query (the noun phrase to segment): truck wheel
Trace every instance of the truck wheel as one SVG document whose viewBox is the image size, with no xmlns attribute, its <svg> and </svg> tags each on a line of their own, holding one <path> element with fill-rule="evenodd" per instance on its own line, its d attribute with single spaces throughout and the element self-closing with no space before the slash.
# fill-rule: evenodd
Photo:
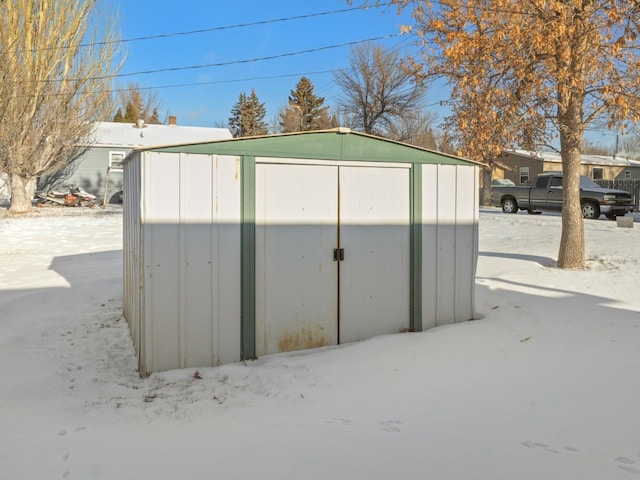
<svg viewBox="0 0 640 480">
<path fill-rule="evenodd" d="M 595 219 L 599 218 L 600 214 L 599 206 L 593 202 L 586 202 L 582 204 L 582 214 L 585 219 Z"/>
<path fill-rule="evenodd" d="M 606 218 L 610 220 L 616 220 L 617 215 L 613 213 L 608 213 L 604 215 L 606 216 Z"/>
<path fill-rule="evenodd" d="M 542 211 L 535 210 L 531 209 L 527 209 L 527 213 L 531 215 L 537 215 L 542 214 Z"/>
<path fill-rule="evenodd" d="M 502 201 L 502 211 L 505 213 L 510 213 L 514 214 L 518 212 L 518 208 L 517 204 L 513 198 L 507 198 Z"/>
</svg>

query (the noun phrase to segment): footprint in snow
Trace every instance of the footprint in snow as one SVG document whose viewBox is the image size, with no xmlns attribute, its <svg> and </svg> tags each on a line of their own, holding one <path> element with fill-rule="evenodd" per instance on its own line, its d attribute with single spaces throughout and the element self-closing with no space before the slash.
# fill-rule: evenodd
<svg viewBox="0 0 640 480">
<path fill-rule="evenodd" d="M 541 449 L 549 453 L 557 454 L 561 454 L 563 452 L 547 444 L 538 442 L 528 441 L 524 441 L 520 444 L 527 448 L 537 449 Z M 564 446 L 563 450 L 574 453 L 581 452 L 578 448 L 571 446 Z"/>
<path fill-rule="evenodd" d="M 382 426 L 384 431 L 389 432 L 400 432 L 402 431 L 399 425 L 403 425 L 405 423 L 404 422 L 396 420 L 388 420 L 386 421 L 378 422 L 378 425 Z"/>
<path fill-rule="evenodd" d="M 623 470 L 628 473 L 636 475 L 640 475 L 640 468 L 635 467 L 636 463 L 635 461 L 629 458 L 623 456 L 619 456 L 613 460 L 618 463 L 618 468 Z"/>
<path fill-rule="evenodd" d="M 332 420 L 328 420 L 324 423 L 331 424 L 337 424 L 349 426 L 355 426 L 355 425 L 351 420 L 343 418 L 335 418 Z"/>
</svg>

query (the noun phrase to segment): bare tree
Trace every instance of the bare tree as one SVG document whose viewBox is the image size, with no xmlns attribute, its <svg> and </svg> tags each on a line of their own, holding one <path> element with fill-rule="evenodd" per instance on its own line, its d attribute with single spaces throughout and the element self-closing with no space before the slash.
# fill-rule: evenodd
<svg viewBox="0 0 640 480">
<path fill-rule="evenodd" d="M 349 68 L 335 71 L 334 77 L 341 90 L 341 95 L 338 102 L 344 121 L 351 122 L 348 126 L 366 133 L 389 137 L 390 132 L 397 131 L 403 118 L 412 117 L 421 112 L 424 93 L 424 89 L 420 82 L 416 83 L 415 77 L 405 71 L 401 64 L 399 53 L 395 50 L 388 50 L 381 46 L 370 43 L 363 43 L 350 48 Z"/>
<path fill-rule="evenodd" d="M 436 139 L 437 151 L 452 155 L 456 155 L 456 149 L 451 137 L 449 133 L 439 131 L 441 132 L 436 132 Z"/>
<path fill-rule="evenodd" d="M 66 165 L 81 153 L 77 146 L 90 140 L 94 121 L 104 117 L 111 107 L 110 80 L 119 67 L 114 64 L 117 52 L 113 26 L 107 19 L 96 20 L 95 0 L 66 0 L 62 2 L 27 0 L 4 0 L 0 5 L 0 127 L 0 169 L 11 177 L 11 212 L 24 212 L 31 208 L 31 200 L 26 188 L 39 176 L 55 172 Z"/>
<path fill-rule="evenodd" d="M 139 84 L 135 82 L 129 82 L 126 87 L 117 91 L 117 101 L 118 109 L 113 117 L 113 121 L 135 123 L 138 119 L 150 124 L 158 124 L 162 123 L 159 117 L 159 111 L 162 107 L 163 103 L 155 90 L 143 87 Z"/>
<path fill-rule="evenodd" d="M 640 155 L 640 132 L 637 126 L 626 134 L 618 136 L 616 140 L 616 145 L 614 154 L 620 154 L 625 158 L 633 160 L 637 160 Z"/>
<path fill-rule="evenodd" d="M 582 144 L 581 153 L 595 155 L 608 156 L 612 154 L 612 147 L 603 146 L 602 144 L 596 143 L 584 137 Z"/>
<path fill-rule="evenodd" d="M 431 112 L 418 112 L 414 114 L 407 114 L 400 117 L 391 125 L 387 134 L 388 138 L 437 151 L 437 145 L 436 136 L 434 132 L 434 126 L 436 119 L 436 115 Z"/>
</svg>

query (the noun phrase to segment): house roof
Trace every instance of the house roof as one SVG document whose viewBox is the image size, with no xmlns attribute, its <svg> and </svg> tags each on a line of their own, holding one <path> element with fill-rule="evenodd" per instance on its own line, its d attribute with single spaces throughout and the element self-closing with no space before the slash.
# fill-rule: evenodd
<svg viewBox="0 0 640 480">
<path fill-rule="evenodd" d="M 93 146 L 116 147 L 132 149 L 142 147 L 149 147 L 157 145 L 176 144 L 191 142 L 205 142 L 232 138 L 230 131 L 225 128 L 199 127 L 174 125 L 143 124 L 142 128 L 135 124 L 129 123 L 107 122 L 96 122 L 93 137 L 89 143 Z"/>
<path fill-rule="evenodd" d="M 619 156 L 592 155 L 584 154 L 581 157 L 581 163 L 590 165 L 609 166 L 640 167 L 640 161 L 633 160 Z M 532 152 L 525 150 L 510 150 L 505 153 L 514 153 L 520 156 L 528 157 L 534 159 L 538 159 L 541 161 L 553 163 L 561 163 L 562 161 L 560 154 L 555 152 Z"/>
<path fill-rule="evenodd" d="M 240 137 L 231 139 L 214 141 L 138 148 L 137 150 L 149 150 L 171 152 L 210 154 L 247 155 L 271 157 L 342 160 L 359 161 L 409 162 L 458 165 L 463 164 L 479 164 L 473 161 L 412 145 L 355 131 L 344 127 L 334 129 L 298 132 L 250 137 Z"/>
</svg>

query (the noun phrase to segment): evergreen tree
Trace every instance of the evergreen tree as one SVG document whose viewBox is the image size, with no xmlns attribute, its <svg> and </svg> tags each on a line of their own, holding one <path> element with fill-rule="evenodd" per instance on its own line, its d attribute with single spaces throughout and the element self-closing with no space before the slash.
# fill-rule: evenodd
<svg viewBox="0 0 640 480">
<path fill-rule="evenodd" d="M 159 114 L 157 108 L 154 108 L 151 116 L 148 120 L 147 123 L 152 124 L 161 124 L 162 122 L 160 121 Z"/>
<path fill-rule="evenodd" d="M 139 119 L 149 124 L 161 124 L 159 110 L 162 106 L 162 102 L 154 91 L 143 87 L 136 83 L 129 83 L 125 89 L 118 90 L 117 100 L 118 110 L 113 120 L 115 122 L 136 123 Z M 122 112 L 123 108 L 125 112 L 123 116 Z"/>
<path fill-rule="evenodd" d="M 332 119 L 328 113 L 328 107 L 324 106 L 324 97 L 319 97 L 314 94 L 314 87 L 312 82 L 306 77 L 302 77 L 288 98 L 288 105 L 280 114 L 280 127 L 282 132 L 306 131 L 324 129 L 332 127 Z"/>
<path fill-rule="evenodd" d="M 122 121 L 126 123 L 135 123 L 139 118 L 140 113 L 138 109 L 134 105 L 130 100 L 126 105 L 126 110 Z"/>
<path fill-rule="evenodd" d="M 124 121 L 124 117 L 121 109 L 119 107 L 118 109 L 115 115 L 114 114 L 113 122 L 122 122 Z"/>
<path fill-rule="evenodd" d="M 232 116 L 229 119 L 229 129 L 234 137 L 239 137 L 263 135 L 268 134 L 268 128 L 264 119 L 266 115 L 266 109 L 263 103 L 260 102 L 253 88 L 251 94 L 249 97 L 244 93 L 240 93 L 238 101 L 233 107 L 231 112 Z"/>
</svg>

